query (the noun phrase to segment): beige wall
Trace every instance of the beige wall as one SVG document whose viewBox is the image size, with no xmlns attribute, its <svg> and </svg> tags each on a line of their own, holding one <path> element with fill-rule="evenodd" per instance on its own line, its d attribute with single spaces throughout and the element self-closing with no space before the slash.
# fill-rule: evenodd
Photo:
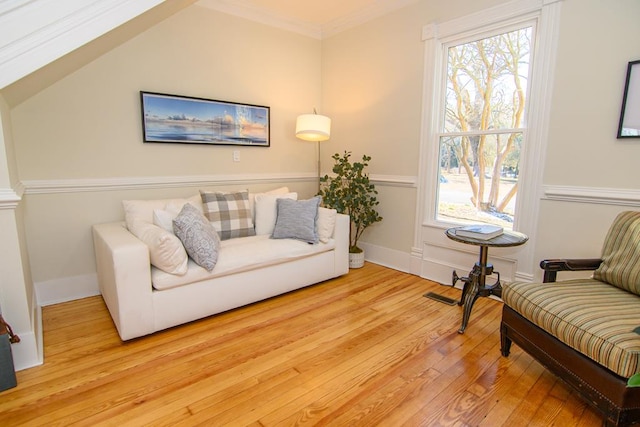
<svg viewBox="0 0 640 427">
<path fill-rule="evenodd" d="M 371 156 L 370 175 L 386 175 L 417 180 L 420 154 L 424 47 L 422 40 L 422 27 L 433 22 L 441 22 L 499 4 L 500 0 L 467 1 L 453 0 L 423 1 L 394 12 L 323 41 L 323 102 L 326 112 L 334 118 L 331 141 L 323 146 L 323 163 L 331 165 L 330 155 L 335 152 L 352 151 L 354 160 L 359 160 L 364 153 Z M 380 212 L 384 220 L 368 229 L 363 239 L 371 244 L 409 253 L 414 243 L 414 235 L 417 189 L 400 187 L 391 184 L 386 184 L 384 190 L 380 188 Z"/>
<path fill-rule="evenodd" d="M 328 163 L 330 153 L 352 150 L 357 158 L 363 153 L 372 155 L 370 173 L 416 177 L 418 169 L 424 55 L 421 34 L 422 26 L 434 22 L 442 22 L 502 3 L 498 1 L 423 1 L 323 41 L 323 99 L 326 113 L 334 116 L 334 130 L 322 160 Z M 640 28 L 635 21 L 640 14 L 640 3 L 634 0 L 607 2 L 596 0 L 563 0 L 562 4 L 559 45 L 546 162 L 543 179 L 545 185 L 640 190 L 640 168 L 636 167 L 640 154 L 640 140 L 616 140 L 616 133 L 627 61 L 640 59 L 640 49 L 635 41 L 640 40 Z M 604 233 L 616 213 L 633 207 L 621 205 L 603 205 L 600 201 L 584 203 L 542 200 L 537 236 L 531 236 L 535 262 L 548 256 L 598 256 Z M 413 243 L 415 204 L 418 190 L 389 187 L 379 195 L 386 220 L 372 227 L 364 237 L 367 242 L 408 253 Z"/>
<path fill-rule="evenodd" d="M 616 140 L 627 62 L 640 59 L 640 26 L 636 23 L 640 13 L 640 3 L 634 0 L 620 0 L 613 2 L 604 2 L 597 0 L 564 0 L 563 5 L 547 155 L 543 183 L 548 186 L 568 186 L 622 190 L 640 191 L 640 169 L 637 165 L 640 158 L 640 139 Z M 585 203 L 545 200 L 541 205 L 538 237 L 536 241 L 536 259 L 565 256 L 580 257 L 599 257 L 604 235 L 616 214 L 623 210 L 638 210 L 638 206 Z"/>
<path fill-rule="evenodd" d="M 26 186 L 24 213 L 34 282 L 57 286 L 64 279 L 95 274 L 90 226 L 94 223 L 122 219 L 121 199 L 166 197 L 197 194 L 198 186 L 160 190 L 74 191 L 36 193 L 32 186 L 43 183 L 55 184 L 63 180 L 92 183 L 91 179 L 138 178 L 196 177 L 202 176 L 251 178 L 254 174 L 272 176 L 315 174 L 316 146 L 298 141 L 294 135 L 296 115 L 321 107 L 321 62 L 320 41 L 216 12 L 199 6 L 190 6 L 46 88 L 13 108 L 11 114 L 20 179 Z M 271 106 L 271 148 L 173 144 L 143 144 L 141 135 L 140 90 L 186 95 Z M 305 196 L 310 196 L 314 190 L 312 182 L 251 183 L 245 186 L 253 190 L 287 184 Z M 232 150 L 240 150 L 241 162 L 232 162 Z"/>
<path fill-rule="evenodd" d="M 252 173 L 311 170 L 315 167 L 313 147 L 295 140 L 293 129 L 296 115 L 320 103 L 320 42 L 223 14 L 198 6 L 191 6 L 76 71 L 14 108 L 12 115 L 21 180 L 147 176 Z M 238 164 L 232 163 L 232 147 L 191 146 L 168 144 L 142 144 L 139 90 L 185 95 L 271 106 L 272 148 L 240 148 L 242 161 Z"/>
<path fill-rule="evenodd" d="M 127 198 L 153 198 L 194 194 L 198 186 L 175 188 L 35 194 L 28 185 L 66 180 L 200 176 L 204 175 L 248 177 L 252 189 L 263 189 L 284 183 L 308 197 L 315 190 L 311 181 L 271 182 L 263 185 L 251 180 L 251 174 L 315 174 L 315 145 L 298 141 L 293 135 L 295 116 L 314 107 L 333 118 L 332 138 L 321 145 L 323 171 L 330 171 L 332 153 L 351 150 L 356 160 L 364 154 L 372 155 L 371 175 L 417 179 L 419 165 L 424 51 L 421 35 L 423 25 L 447 20 L 500 4 L 503 0 L 424 0 L 325 40 L 320 41 L 195 6 L 188 7 L 115 48 L 11 108 L 17 172 L 28 188 L 23 207 L 33 281 L 47 284 L 95 273 L 90 232 L 90 224 L 122 218 L 120 200 Z M 638 189 L 639 171 L 633 166 L 639 157 L 640 143 L 615 140 L 626 62 L 640 57 L 635 40 L 640 39 L 640 29 L 632 22 L 640 13 L 638 1 L 564 0 L 551 122 L 544 179 L 546 185 Z M 193 146 L 141 143 L 139 90 L 165 92 L 271 106 L 271 148 Z M 601 238 L 613 215 L 625 207 L 544 200 L 541 206 L 538 236 L 531 236 L 537 257 L 566 255 L 577 241 L 582 256 L 598 252 Z M 364 242 L 409 255 L 414 239 L 417 186 L 379 184 L 382 221 L 365 233 Z M 241 150 L 241 163 L 232 162 L 232 150 Z M 20 94 L 11 93 L 11 99 L 21 99 Z"/>
</svg>

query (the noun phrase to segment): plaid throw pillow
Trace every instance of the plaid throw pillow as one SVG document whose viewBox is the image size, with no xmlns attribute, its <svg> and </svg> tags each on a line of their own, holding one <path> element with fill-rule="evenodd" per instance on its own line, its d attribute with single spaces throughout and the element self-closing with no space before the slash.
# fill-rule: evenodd
<svg viewBox="0 0 640 427">
<path fill-rule="evenodd" d="M 232 238 L 254 236 L 255 231 L 250 210 L 248 195 L 248 191 L 244 191 L 231 193 L 215 192 L 208 192 L 200 190 L 204 210 L 204 214 L 218 232 L 221 240 L 227 240 Z"/>
</svg>

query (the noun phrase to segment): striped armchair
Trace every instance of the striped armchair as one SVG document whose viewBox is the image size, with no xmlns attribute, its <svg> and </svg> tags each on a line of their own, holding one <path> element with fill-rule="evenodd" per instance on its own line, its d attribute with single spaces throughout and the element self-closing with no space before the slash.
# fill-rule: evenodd
<svg viewBox="0 0 640 427">
<path fill-rule="evenodd" d="M 501 326 L 501 349 L 503 356 L 508 357 L 512 341 L 514 342 L 580 393 L 586 401 L 603 414 L 606 425 L 624 426 L 640 423 L 640 388 L 627 388 L 627 378 L 640 371 L 640 322 L 640 212 L 622 212 L 614 221 L 606 237 L 600 259 L 578 260 L 543 260 L 540 265 L 545 271 L 543 283 L 516 282 L 502 285 L 504 305 Z M 592 278 L 561 281 L 555 282 L 558 271 L 594 270 Z"/>
</svg>

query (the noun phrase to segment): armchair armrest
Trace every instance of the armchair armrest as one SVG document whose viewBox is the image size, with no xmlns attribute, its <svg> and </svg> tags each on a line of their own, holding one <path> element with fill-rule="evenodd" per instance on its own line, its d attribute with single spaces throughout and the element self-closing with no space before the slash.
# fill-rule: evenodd
<svg viewBox="0 0 640 427">
<path fill-rule="evenodd" d="M 544 271 L 543 282 L 555 282 L 556 280 L 557 272 L 562 271 L 577 271 L 594 270 L 598 268 L 602 261 L 601 259 L 548 259 L 540 262 L 540 266 Z"/>
</svg>

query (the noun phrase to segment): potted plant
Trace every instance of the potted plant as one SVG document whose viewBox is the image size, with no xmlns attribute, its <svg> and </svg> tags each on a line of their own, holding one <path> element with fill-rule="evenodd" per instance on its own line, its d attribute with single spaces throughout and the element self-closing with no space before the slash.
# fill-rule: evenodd
<svg viewBox="0 0 640 427">
<path fill-rule="evenodd" d="M 349 240 L 350 244 L 349 251 L 351 268 L 358 268 L 364 265 L 364 251 L 358 247 L 358 241 L 367 227 L 383 219 L 374 208 L 380 203 L 376 197 L 378 193 L 374 185 L 370 183 L 369 176 L 364 170 L 372 158 L 364 154 L 361 162 L 350 163 L 351 152 L 345 151 L 342 157 L 337 153 L 332 156 L 335 163 L 332 170 L 335 176 L 330 177 L 326 175 L 320 178 L 321 186 L 319 194 L 322 198 L 324 206 L 336 209 L 338 213 L 349 215 L 351 223 Z"/>
</svg>

